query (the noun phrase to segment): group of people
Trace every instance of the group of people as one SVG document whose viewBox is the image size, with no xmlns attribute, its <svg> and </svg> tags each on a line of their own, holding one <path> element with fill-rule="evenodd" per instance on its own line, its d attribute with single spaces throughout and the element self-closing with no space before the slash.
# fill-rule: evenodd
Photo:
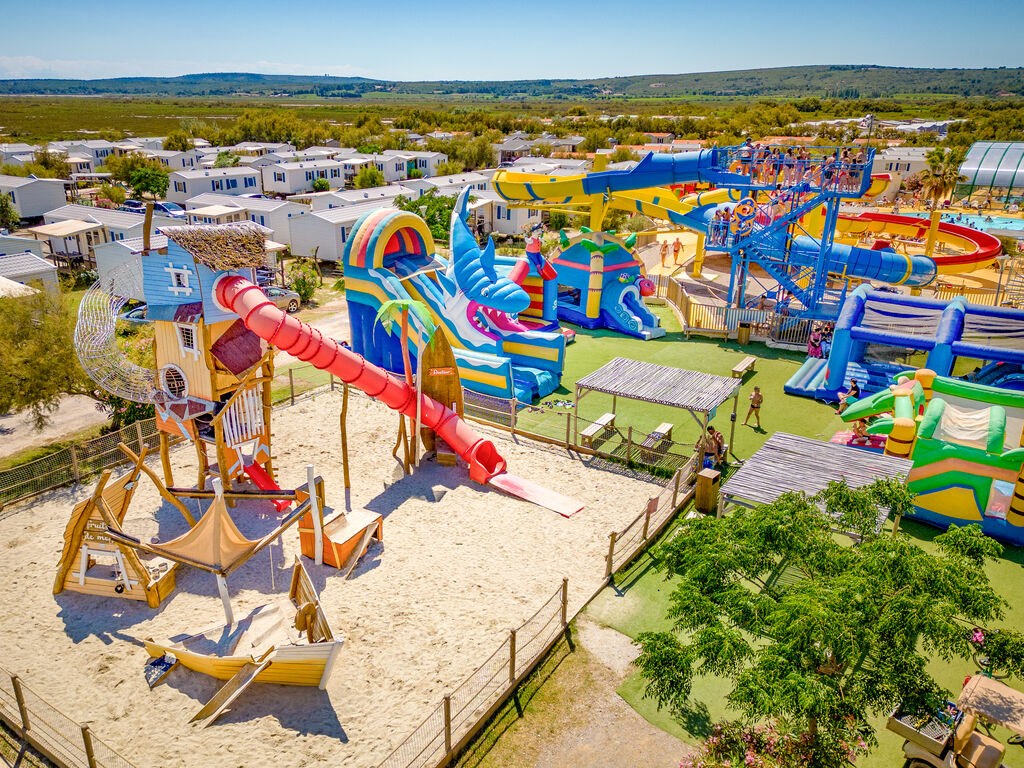
<svg viewBox="0 0 1024 768">
<path fill-rule="evenodd" d="M 812 358 L 822 358 L 828 354 L 831 344 L 833 329 L 831 324 L 827 323 L 823 324 L 815 324 L 808 338 L 807 355 Z"/>
<path fill-rule="evenodd" d="M 703 468 L 716 468 L 725 464 L 728 447 L 724 440 L 724 436 L 712 425 L 708 425 L 706 434 L 701 437 L 700 445 L 703 455 Z M 760 412 L 763 402 L 763 395 L 760 390 L 759 386 L 754 386 L 752 391 L 748 398 L 750 402 L 749 408 L 743 425 L 748 427 L 750 419 L 754 418 L 757 430 L 761 430 Z"/>
<path fill-rule="evenodd" d="M 794 186 L 801 181 L 806 181 L 813 187 L 853 192 L 860 188 L 866 169 L 867 156 L 863 147 L 856 151 L 849 147 L 835 150 L 831 155 L 813 156 L 807 147 L 783 147 L 753 143 L 748 138 L 739 148 L 739 172 L 750 177 L 752 183 L 772 185 L 781 183 L 786 186 Z"/>
</svg>

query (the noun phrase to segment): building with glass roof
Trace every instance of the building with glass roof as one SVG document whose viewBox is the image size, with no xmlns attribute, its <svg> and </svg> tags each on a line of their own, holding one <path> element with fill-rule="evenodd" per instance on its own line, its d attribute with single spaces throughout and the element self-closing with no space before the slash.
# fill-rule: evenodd
<svg viewBox="0 0 1024 768">
<path fill-rule="evenodd" d="M 1024 204 L 1024 142 L 986 142 L 973 143 L 959 171 L 967 179 L 957 186 L 956 196 L 976 199 L 991 196 L 993 202 L 1001 201 L 1006 204 Z"/>
</svg>

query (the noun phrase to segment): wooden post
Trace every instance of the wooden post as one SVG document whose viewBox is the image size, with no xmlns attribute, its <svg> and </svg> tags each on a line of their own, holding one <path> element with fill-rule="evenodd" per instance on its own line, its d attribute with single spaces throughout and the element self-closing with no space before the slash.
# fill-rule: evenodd
<svg viewBox="0 0 1024 768">
<path fill-rule="evenodd" d="M 567 626 L 568 620 L 568 578 L 563 576 L 561 592 L 561 622 L 563 627 Z"/>
<path fill-rule="evenodd" d="M 88 725 L 82 725 L 81 730 L 84 747 L 86 755 L 88 768 L 96 768 L 97 764 L 96 762 L 90 729 Z"/>
<path fill-rule="evenodd" d="M 15 674 L 11 674 L 11 681 L 19 711 L 22 723 L 22 729 L 23 733 L 27 732 L 31 727 L 27 708 L 25 704 L 24 697 L 19 677 Z"/>
<path fill-rule="evenodd" d="M 289 376 L 290 400 L 290 404 L 294 405 L 295 401 L 294 378 L 293 373 L 293 369 L 289 368 L 288 372 Z"/>
<path fill-rule="evenodd" d="M 323 565 L 323 511 L 315 488 L 315 474 L 313 464 L 307 464 L 307 484 L 311 504 L 310 513 L 313 523 L 314 545 L 314 561 L 316 565 Z"/>
<path fill-rule="evenodd" d="M 334 391 L 335 387 L 334 378 L 333 374 L 329 374 L 330 391 Z"/>
<path fill-rule="evenodd" d="M 517 630 L 511 629 L 509 638 L 510 646 L 509 669 L 509 683 L 514 685 L 516 674 L 516 658 Z"/>
<path fill-rule="evenodd" d="M 344 488 L 351 488 L 349 468 L 347 440 L 347 414 L 349 386 L 346 381 L 343 385 L 343 400 L 340 418 L 341 426 L 341 440 L 344 483 Z"/>
<path fill-rule="evenodd" d="M 135 424 L 139 447 L 140 453 L 144 446 L 144 438 L 141 423 L 141 421 L 136 421 Z"/>
<path fill-rule="evenodd" d="M 511 412 L 510 415 L 510 428 L 511 436 L 514 438 L 515 434 L 517 415 L 517 400 L 514 395 L 510 403 Z"/>
<path fill-rule="evenodd" d="M 445 754 L 451 753 L 452 745 L 451 709 L 451 695 L 445 695 L 443 699 L 444 736 L 445 742 Z"/>
<path fill-rule="evenodd" d="M 633 434 L 633 430 L 632 426 L 629 426 L 627 432 L 627 447 L 626 458 L 627 466 L 630 466 L 632 463 L 632 454 Z"/>
<path fill-rule="evenodd" d="M 170 445 L 168 436 L 166 432 L 159 430 L 161 463 L 163 469 L 165 485 L 170 487 L 174 486 L 172 469 L 170 461 L 169 452 Z"/>
<path fill-rule="evenodd" d="M 646 542 L 648 538 L 650 520 L 651 516 L 651 506 L 649 502 L 645 511 L 645 515 L 642 532 L 642 539 Z M 656 497 L 654 500 L 656 501 Z"/>
<path fill-rule="evenodd" d="M 609 547 L 606 559 L 606 563 L 605 578 L 608 579 L 612 577 L 613 571 L 613 561 L 615 545 L 616 544 L 617 532 L 614 531 L 609 534 Z"/>
<path fill-rule="evenodd" d="M 678 496 L 681 473 L 681 469 L 676 471 L 674 479 L 673 497 L 672 498 L 673 512 L 678 506 Z"/>
<path fill-rule="evenodd" d="M 74 445 L 69 446 L 69 454 L 71 463 L 71 467 L 75 483 L 79 483 L 81 478 L 79 469 L 77 453 Z"/>
</svg>

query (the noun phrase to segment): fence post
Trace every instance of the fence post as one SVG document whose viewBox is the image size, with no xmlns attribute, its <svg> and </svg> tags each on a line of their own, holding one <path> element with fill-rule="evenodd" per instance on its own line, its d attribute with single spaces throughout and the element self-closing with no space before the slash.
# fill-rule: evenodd
<svg viewBox="0 0 1024 768">
<path fill-rule="evenodd" d="M 334 392 L 335 386 L 334 378 L 333 374 L 329 374 L 330 391 Z"/>
<path fill-rule="evenodd" d="M 135 424 L 138 441 L 139 448 L 140 454 L 144 444 L 144 439 L 141 421 L 136 421 Z"/>
<path fill-rule="evenodd" d="M 571 443 L 570 437 L 571 433 L 571 422 L 572 418 L 570 412 L 565 412 L 566 419 L 565 444 L 567 451 L 570 447 Z"/>
<path fill-rule="evenodd" d="M 294 382 L 293 369 L 289 368 L 288 370 L 289 378 L 290 400 L 290 405 L 295 405 L 295 395 Z"/>
<path fill-rule="evenodd" d="M 517 629 L 511 629 L 509 637 L 510 646 L 509 669 L 509 683 L 514 685 L 516 674 L 517 632 Z"/>
<path fill-rule="evenodd" d="M 632 454 L 633 434 L 633 430 L 632 426 L 629 426 L 627 432 L 627 447 L 626 458 L 627 466 L 632 465 Z"/>
<path fill-rule="evenodd" d="M 681 473 L 681 468 L 675 472 L 673 494 L 672 500 L 673 510 L 674 512 L 678 505 L 678 496 Z"/>
<path fill-rule="evenodd" d="M 69 448 L 69 453 L 72 472 L 75 483 L 79 483 L 81 478 L 80 475 L 77 453 L 75 446 L 71 445 Z"/>
<path fill-rule="evenodd" d="M 561 591 L 561 622 L 563 627 L 567 626 L 568 620 L 568 577 L 563 577 Z"/>
<path fill-rule="evenodd" d="M 511 434 L 514 438 L 515 434 L 517 417 L 517 400 L 514 395 L 510 402 L 511 413 L 510 416 L 510 428 Z"/>
<path fill-rule="evenodd" d="M 605 578 L 608 579 L 612 577 L 613 569 L 613 560 L 615 547 L 617 536 L 617 532 L 614 531 L 609 534 L 609 547 L 606 559 L 606 565 Z"/>
<path fill-rule="evenodd" d="M 19 677 L 15 674 L 11 674 L 11 680 L 21 719 L 23 733 L 27 732 L 30 728 L 30 722 Z"/>
<path fill-rule="evenodd" d="M 451 695 L 445 695 L 443 699 L 444 732 L 445 748 L 445 754 L 450 753 L 452 748 L 451 705 Z"/>
<path fill-rule="evenodd" d="M 97 764 L 95 758 L 92 740 L 91 733 L 88 725 L 81 725 L 81 731 L 86 755 L 88 768 L 96 768 Z"/>
<path fill-rule="evenodd" d="M 649 502 L 645 511 L 645 515 L 642 532 L 642 539 L 646 542 L 648 538 L 649 526 L 651 515 L 651 506 Z"/>
</svg>

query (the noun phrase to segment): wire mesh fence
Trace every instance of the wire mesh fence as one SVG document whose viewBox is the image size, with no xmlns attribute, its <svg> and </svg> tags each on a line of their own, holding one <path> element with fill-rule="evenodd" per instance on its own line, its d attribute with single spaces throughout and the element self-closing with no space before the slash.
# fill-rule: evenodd
<svg viewBox="0 0 1024 768">
<path fill-rule="evenodd" d="M 89 730 L 50 704 L 15 675 L 0 667 L 0 718 L 21 738 L 49 760 L 62 768 L 133 768 L 133 764 L 106 744 Z"/>
<path fill-rule="evenodd" d="M 677 470 L 658 496 L 651 498 L 643 511 L 621 530 L 611 533 L 609 539 L 609 549 L 606 558 L 606 577 L 611 578 L 643 551 L 658 535 L 688 498 L 692 487 L 688 484 L 689 466 L 683 466 Z"/>
</svg>

